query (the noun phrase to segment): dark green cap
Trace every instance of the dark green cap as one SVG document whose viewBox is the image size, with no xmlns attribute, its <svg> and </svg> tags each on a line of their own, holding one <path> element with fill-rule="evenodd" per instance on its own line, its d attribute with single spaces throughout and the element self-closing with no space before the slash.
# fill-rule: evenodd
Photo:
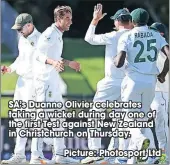
<svg viewBox="0 0 170 165">
<path fill-rule="evenodd" d="M 131 12 L 132 20 L 133 21 L 136 23 L 143 24 L 147 24 L 149 19 L 149 14 L 145 9 L 141 8 L 138 8 L 136 9 Z"/>
<path fill-rule="evenodd" d="M 165 28 L 164 24 L 157 22 L 153 23 L 150 27 L 150 28 L 155 30 L 161 33 L 164 33 L 165 35 Z"/>
<path fill-rule="evenodd" d="M 11 29 L 17 29 L 15 30 L 20 29 L 26 24 L 29 23 L 33 23 L 33 20 L 31 15 L 26 13 L 21 13 L 23 14 L 18 15 L 15 21 L 15 23 Z"/>
<path fill-rule="evenodd" d="M 130 13 L 127 9 L 123 8 L 125 9 L 119 9 L 114 15 L 110 17 L 110 19 L 115 20 L 118 18 L 122 15 L 130 15 Z"/>
</svg>

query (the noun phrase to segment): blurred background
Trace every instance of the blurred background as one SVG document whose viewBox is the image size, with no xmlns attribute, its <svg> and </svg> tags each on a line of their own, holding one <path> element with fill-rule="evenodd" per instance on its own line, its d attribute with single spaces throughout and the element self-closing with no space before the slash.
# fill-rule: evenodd
<svg viewBox="0 0 170 165">
<path fill-rule="evenodd" d="M 165 24 L 167 29 L 166 36 L 168 40 L 169 14 L 169 0 L 139 0 L 141 1 L 133 0 L 106 0 L 102 1 L 78 0 L 8 0 L 2 0 L 1 3 L 1 64 L 9 66 L 14 61 L 18 54 L 17 46 L 18 40 L 17 33 L 13 30 L 11 30 L 11 26 L 13 25 L 18 14 L 26 12 L 33 16 L 35 27 L 41 32 L 42 32 L 53 23 L 53 9 L 59 5 L 70 5 L 73 11 L 73 23 L 71 26 L 70 31 L 64 33 L 64 44 L 63 57 L 70 60 L 75 60 L 81 62 L 81 72 L 77 73 L 70 69 L 66 68 L 65 72 L 61 73 L 61 81 L 63 93 L 66 99 L 79 99 L 77 100 L 85 99 L 92 100 L 94 94 L 96 90 L 96 85 L 98 81 L 104 77 L 104 46 L 91 46 L 84 41 L 84 37 L 92 18 L 94 5 L 101 2 L 103 5 L 103 12 L 108 13 L 98 25 L 96 31 L 97 34 L 104 33 L 112 31 L 114 24 L 109 18 L 119 9 L 125 7 L 132 11 L 133 9 L 141 7 L 146 9 L 150 13 L 149 26 L 154 22 L 161 22 Z M 12 99 L 17 79 L 17 75 L 14 73 L 7 75 L 2 75 L 1 80 L 1 91 L 2 95 L 1 100 L 1 114 L 2 120 L 1 133 L 1 153 L 2 159 L 7 159 L 13 151 L 14 147 L 14 138 L 8 138 L 8 130 L 7 132 L 8 122 L 7 118 L 8 114 L 8 101 Z M 87 149 L 87 143 L 86 139 L 79 139 L 75 137 L 74 139 L 67 139 L 67 145 L 71 148 Z M 26 149 L 29 158 L 29 154 L 31 141 L 29 139 Z M 45 146 L 45 153 L 51 150 L 49 146 Z M 103 146 L 107 146 L 106 141 L 104 141 Z"/>
</svg>

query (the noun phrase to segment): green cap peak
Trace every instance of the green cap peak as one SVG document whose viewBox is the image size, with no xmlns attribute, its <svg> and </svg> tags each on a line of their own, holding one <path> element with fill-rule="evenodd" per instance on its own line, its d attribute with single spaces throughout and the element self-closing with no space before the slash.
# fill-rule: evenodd
<svg viewBox="0 0 170 165">
<path fill-rule="evenodd" d="M 26 24 L 29 23 L 33 23 L 33 20 L 31 15 L 27 13 L 23 13 L 19 15 L 18 15 L 15 21 L 15 23 L 11 29 L 17 29 L 15 30 L 20 29 Z"/>
<path fill-rule="evenodd" d="M 130 12 L 125 8 L 121 9 L 119 9 L 114 15 L 110 17 L 110 19 L 115 20 L 121 16 L 122 15 L 130 15 Z"/>
</svg>

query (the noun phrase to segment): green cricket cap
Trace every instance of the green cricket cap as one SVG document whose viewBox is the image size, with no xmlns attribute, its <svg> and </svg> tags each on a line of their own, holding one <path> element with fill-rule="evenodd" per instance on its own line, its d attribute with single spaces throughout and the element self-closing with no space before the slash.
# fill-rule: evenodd
<svg viewBox="0 0 170 165">
<path fill-rule="evenodd" d="M 143 24 L 147 24 L 149 19 L 149 14 L 145 9 L 141 8 L 138 8 L 136 9 L 131 12 L 132 20 L 133 21 L 136 23 Z"/>
<path fill-rule="evenodd" d="M 161 33 L 164 33 L 165 35 L 165 25 L 161 23 L 157 22 L 153 23 L 150 27 L 150 28 L 155 30 Z"/>
<path fill-rule="evenodd" d="M 27 13 L 23 13 L 19 15 L 18 15 L 15 21 L 15 23 L 12 27 L 11 29 L 16 29 L 14 30 L 21 29 L 25 24 L 29 23 L 33 23 L 33 20 L 31 15 Z"/>
<path fill-rule="evenodd" d="M 130 15 L 130 12 L 126 9 L 119 9 L 114 15 L 110 17 L 110 19 L 115 20 L 122 15 Z"/>
</svg>

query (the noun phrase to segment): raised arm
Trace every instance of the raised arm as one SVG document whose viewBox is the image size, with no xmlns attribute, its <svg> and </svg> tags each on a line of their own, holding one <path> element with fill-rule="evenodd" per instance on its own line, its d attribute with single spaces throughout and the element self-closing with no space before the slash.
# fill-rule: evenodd
<svg viewBox="0 0 170 165">
<path fill-rule="evenodd" d="M 93 18 L 89 27 L 86 33 L 85 37 L 85 41 L 86 41 L 92 45 L 102 45 L 111 44 L 110 39 L 112 37 L 112 33 L 109 33 L 97 35 L 95 34 L 95 30 L 98 23 L 106 14 L 106 13 L 103 14 L 102 12 L 103 8 L 101 4 L 97 4 L 94 8 Z"/>
</svg>

